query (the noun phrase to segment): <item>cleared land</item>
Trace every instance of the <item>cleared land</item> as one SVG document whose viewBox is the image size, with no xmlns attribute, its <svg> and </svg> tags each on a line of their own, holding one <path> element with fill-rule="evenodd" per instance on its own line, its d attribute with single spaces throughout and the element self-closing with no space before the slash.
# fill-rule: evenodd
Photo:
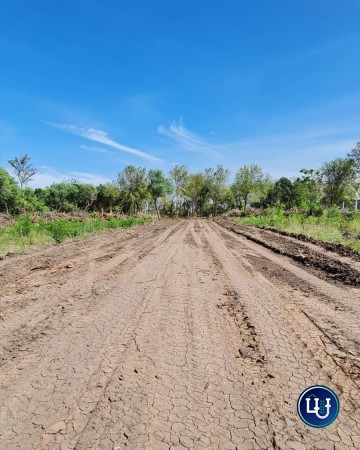
<svg viewBox="0 0 360 450">
<path fill-rule="evenodd" d="M 222 221 L 193 220 L 174 222 L 160 222 L 126 230 L 119 230 L 0 261 L 0 409 L 0 448 L 9 449 L 204 449 L 339 449 L 360 448 L 360 308 L 358 283 L 359 261 L 295 239 Z M 314 384 L 324 384 L 334 389 L 340 396 L 341 412 L 335 423 L 322 431 L 306 427 L 296 415 L 296 401 L 302 390 Z"/>
</svg>

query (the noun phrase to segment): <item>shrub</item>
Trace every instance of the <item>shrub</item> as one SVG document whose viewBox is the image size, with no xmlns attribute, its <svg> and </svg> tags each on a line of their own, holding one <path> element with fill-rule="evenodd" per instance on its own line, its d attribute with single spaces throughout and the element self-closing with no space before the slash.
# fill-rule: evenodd
<svg viewBox="0 0 360 450">
<path fill-rule="evenodd" d="M 56 243 L 60 243 L 64 241 L 67 237 L 71 236 L 71 228 L 72 224 L 69 222 L 65 220 L 56 220 L 58 221 L 50 222 L 46 223 L 45 228 L 46 230 L 51 236 L 55 241 Z"/>
<path fill-rule="evenodd" d="M 14 226 L 12 227 L 14 234 L 24 237 L 25 236 L 29 236 L 29 235 L 34 227 L 34 225 L 31 220 L 30 216 L 27 215 L 23 217 L 18 219 L 17 220 Z"/>
</svg>

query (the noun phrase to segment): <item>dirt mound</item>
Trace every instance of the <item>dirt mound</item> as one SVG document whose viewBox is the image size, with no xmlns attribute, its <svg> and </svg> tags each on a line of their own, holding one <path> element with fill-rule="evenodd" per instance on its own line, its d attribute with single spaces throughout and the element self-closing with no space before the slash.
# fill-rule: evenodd
<svg viewBox="0 0 360 450">
<path fill-rule="evenodd" d="M 239 224 L 225 220 L 217 220 L 220 225 L 238 234 L 242 235 L 248 239 L 261 245 L 279 254 L 289 257 L 298 263 L 315 269 L 320 272 L 320 276 L 324 276 L 329 279 L 353 286 L 360 286 L 360 272 L 346 263 L 320 252 L 313 250 L 299 242 L 287 240 L 283 239 L 279 234 L 271 231 Z"/>
<path fill-rule="evenodd" d="M 264 211 L 260 208 L 248 208 L 244 211 L 245 210 L 240 210 L 235 208 L 221 215 L 225 218 L 234 217 L 238 217 L 257 216 L 262 215 Z"/>
<path fill-rule="evenodd" d="M 360 262 L 360 257 L 359 253 L 348 248 L 341 244 L 338 244 L 321 241 L 315 239 L 302 234 L 288 232 L 280 230 L 270 227 L 258 227 L 261 229 L 267 230 L 281 235 L 294 238 L 304 242 L 312 243 L 321 247 L 325 249 L 339 254 L 339 255 L 346 256 L 350 257 Z"/>
<path fill-rule="evenodd" d="M 14 224 L 14 220 L 11 215 L 0 213 L 0 227 L 6 227 L 10 226 Z"/>
</svg>

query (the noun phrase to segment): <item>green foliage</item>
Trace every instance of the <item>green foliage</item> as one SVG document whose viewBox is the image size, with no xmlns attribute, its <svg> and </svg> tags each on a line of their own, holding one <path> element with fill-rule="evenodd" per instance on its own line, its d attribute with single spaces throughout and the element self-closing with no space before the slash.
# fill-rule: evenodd
<svg viewBox="0 0 360 450">
<path fill-rule="evenodd" d="M 256 164 L 242 166 L 235 174 L 232 184 L 228 186 L 229 170 L 220 165 L 215 168 L 208 168 L 201 172 L 190 174 L 188 168 L 182 165 L 176 165 L 171 169 L 168 179 L 160 169 L 150 169 L 147 173 L 145 168 L 128 165 L 118 175 L 116 181 L 95 187 L 74 179 L 53 184 L 43 189 L 32 189 L 24 187 L 36 170 L 30 165 L 30 159 L 27 155 L 10 161 L 23 189 L 19 189 L 15 181 L 5 170 L 0 168 L 0 212 L 15 214 L 21 212 L 40 212 L 48 210 L 69 213 L 77 211 L 96 212 L 104 211 L 135 214 L 145 211 L 149 212 L 153 204 L 159 218 L 161 212 L 170 216 L 217 215 L 233 208 L 246 208 L 250 205 L 261 208 L 282 206 L 288 211 L 302 212 L 307 216 L 321 217 L 323 213 L 323 206 L 329 207 L 333 205 L 353 207 L 355 198 L 360 194 L 360 183 L 355 176 L 360 174 L 360 141 L 347 158 L 341 158 L 325 163 L 321 170 L 301 169 L 299 177 L 291 178 L 282 177 L 275 182 Z"/>
<path fill-rule="evenodd" d="M 117 218 L 113 217 L 106 221 L 98 219 L 83 221 L 78 220 L 70 221 L 62 219 L 49 222 L 41 221 L 37 223 L 32 222 L 30 214 L 16 219 L 16 224 L 6 228 L 0 228 L 0 253 L 4 253 L 18 251 L 22 251 L 30 245 L 50 243 L 55 241 L 58 244 L 68 239 L 74 238 L 99 232 L 103 230 L 119 228 L 125 228 L 146 223 L 152 220 L 151 218 L 138 218 L 134 217 L 122 218 Z"/>
<path fill-rule="evenodd" d="M 358 175 L 360 172 L 360 142 L 357 142 L 356 146 L 351 150 L 347 156 L 354 161 Z"/>
<path fill-rule="evenodd" d="M 109 210 L 111 213 L 114 206 L 120 200 L 119 196 L 119 192 L 115 185 L 109 183 L 104 185 L 100 184 L 97 188 L 97 192 L 96 205 L 98 209 Z"/>
<path fill-rule="evenodd" d="M 184 189 L 185 196 L 189 198 L 189 212 L 191 215 L 196 213 L 202 217 L 205 207 L 205 206 L 210 197 L 210 187 L 208 181 L 206 177 L 203 173 L 196 173 L 194 174 L 190 174 L 186 181 Z"/>
<path fill-rule="evenodd" d="M 306 235 L 315 239 L 328 242 L 341 244 L 360 253 L 359 236 L 360 238 L 360 212 L 354 212 L 346 217 L 341 213 L 338 207 L 334 206 L 327 210 L 322 210 L 322 214 L 316 216 L 297 213 L 289 215 L 284 215 L 284 210 L 281 206 L 276 208 L 267 208 L 262 215 L 233 219 L 243 224 L 259 227 L 270 227 L 293 233 Z"/>
<path fill-rule="evenodd" d="M 20 191 L 14 179 L 10 176 L 6 170 L 0 167 L 0 212 L 10 213 L 14 214 L 17 210 L 19 202 L 20 196 Z"/>
<path fill-rule="evenodd" d="M 148 196 L 147 186 L 148 188 L 148 180 L 146 176 L 146 168 L 136 167 L 132 165 L 127 165 L 122 171 L 118 173 L 116 183 L 123 200 L 123 205 L 125 212 L 134 211 L 135 213 L 140 211 L 141 202 Z"/>
<path fill-rule="evenodd" d="M 64 241 L 67 237 L 74 237 L 74 230 L 78 227 L 74 224 L 65 220 L 57 220 L 55 221 L 42 224 L 43 228 L 47 231 L 50 236 L 54 239 L 56 243 L 60 243 Z"/>
<path fill-rule="evenodd" d="M 18 219 L 13 227 L 12 232 L 16 235 L 23 237 L 25 236 L 29 236 L 34 226 L 29 215 L 25 215 L 24 217 Z"/>
<path fill-rule="evenodd" d="M 37 211 L 38 212 L 43 212 L 47 209 L 45 204 L 44 203 L 41 198 L 38 197 L 35 193 L 35 191 L 27 187 L 23 189 L 22 194 L 22 199 L 25 211 L 29 213 Z"/>
<path fill-rule="evenodd" d="M 334 205 L 338 205 L 354 197 L 355 190 L 350 188 L 356 182 L 356 165 L 353 159 L 339 158 L 332 161 L 324 163 L 322 167 L 322 173 L 325 185 L 324 190 L 325 195 L 324 199 L 324 203 L 329 206 Z"/>
<path fill-rule="evenodd" d="M 219 205 L 221 201 L 225 196 L 226 184 L 231 171 L 225 169 L 222 165 L 218 165 L 216 169 L 208 168 L 205 171 L 205 177 L 209 192 L 209 196 L 212 201 L 212 206 L 211 208 L 213 216 L 216 216 L 218 211 Z"/>
<path fill-rule="evenodd" d="M 241 199 L 243 202 L 244 210 L 248 204 L 250 199 L 254 200 L 258 200 L 266 196 L 267 192 L 269 189 L 271 181 L 269 175 L 263 173 L 262 168 L 255 164 L 249 166 L 245 165 L 238 170 L 235 175 L 235 179 L 231 187 L 235 200 L 236 206 L 239 206 Z"/>
<path fill-rule="evenodd" d="M 16 157 L 12 160 L 7 161 L 13 167 L 15 175 L 19 182 L 21 190 L 31 179 L 37 172 L 30 162 L 31 158 L 26 154 L 20 157 Z"/>
<path fill-rule="evenodd" d="M 158 201 L 161 197 L 168 195 L 173 192 L 173 187 L 169 179 L 165 177 L 162 171 L 158 169 L 156 170 L 150 169 L 148 173 L 148 177 L 149 181 L 148 186 L 148 191 L 154 202 L 156 213 L 157 211 L 158 218 L 160 218 L 160 214 L 159 210 Z"/>
<path fill-rule="evenodd" d="M 287 208 L 291 208 L 294 204 L 294 186 L 291 180 L 285 177 L 281 177 L 275 184 L 273 188 L 272 194 L 273 196 L 273 200 L 275 200 L 275 204 L 279 204 L 283 205 Z"/>
<path fill-rule="evenodd" d="M 189 172 L 188 168 L 184 165 L 174 165 L 169 174 L 170 177 L 173 182 L 175 189 L 175 198 L 176 216 L 178 217 L 181 207 L 185 202 L 185 187 L 189 176 Z"/>
</svg>

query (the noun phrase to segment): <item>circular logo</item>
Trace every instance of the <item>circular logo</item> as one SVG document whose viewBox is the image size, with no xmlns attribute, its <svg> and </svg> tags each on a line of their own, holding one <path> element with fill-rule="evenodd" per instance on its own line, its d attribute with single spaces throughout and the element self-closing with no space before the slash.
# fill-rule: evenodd
<svg viewBox="0 0 360 450">
<path fill-rule="evenodd" d="M 312 427 L 319 428 L 326 427 L 335 421 L 339 413 L 340 405 L 338 397 L 332 390 L 324 386 L 318 385 L 310 387 L 303 391 L 298 400 L 297 407 L 298 414 L 304 423 Z"/>
</svg>

